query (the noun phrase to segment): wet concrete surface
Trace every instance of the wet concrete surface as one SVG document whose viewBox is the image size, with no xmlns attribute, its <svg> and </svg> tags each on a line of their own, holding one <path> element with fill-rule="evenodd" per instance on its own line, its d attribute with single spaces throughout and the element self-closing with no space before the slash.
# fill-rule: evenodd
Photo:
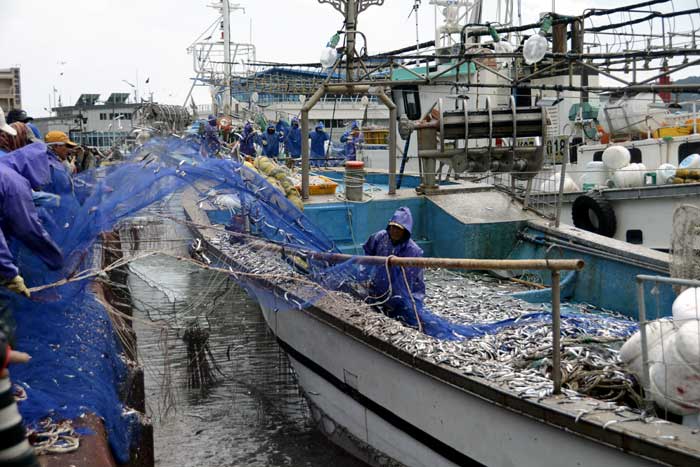
<svg viewBox="0 0 700 467">
<path fill-rule="evenodd" d="M 322 466 L 347 467 L 364 465 L 326 439 L 315 426 L 289 365 L 287 357 L 280 349 L 264 321 L 258 305 L 227 276 L 203 270 L 169 257 L 155 256 L 131 264 L 129 282 L 137 320 L 134 326 L 137 333 L 139 358 L 145 369 L 147 413 L 153 418 L 156 466 Z M 139 251 L 163 251 L 186 256 L 189 234 L 185 228 L 171 221 L 150 221 L 137 232 L 138 242 L 131 246 Z M 204 388 L 188 388 L 187 351 L 182 337 L 187 328 L 195 323 L 209 334 L 209 369 L 216 381 Z"/>
</svg>

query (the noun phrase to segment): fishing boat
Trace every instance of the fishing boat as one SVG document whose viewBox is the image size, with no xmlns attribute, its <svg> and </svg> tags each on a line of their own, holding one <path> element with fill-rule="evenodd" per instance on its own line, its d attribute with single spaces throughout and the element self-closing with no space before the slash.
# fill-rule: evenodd
<svg viewBox="0 0 700 467">
<path fill-rule="evenodd" d="M 682 204 L 697 203 L 699 191 L 694 173 L 673 177 L 685 158 L 698 153 L 696 104 L 672 102 L 672 92 L 692 91 L 692 85 L 671 86 L 672 80 L 688 63 L 687 54 L 692 53 L 694 44 L 676 41 L 671 54 L 670 45 L 650 36 L 645 50 L 627 50 L 615 55 L 607 44 L 585 45 L 587 34 L 627 35 L 626 26 L 657 17 L 634 18 L 591 27 L 585 23 L 645 5 L 590 11 L 578 17 L 566 19 L 555 14 L 545 15 L 538 35 L 551 39 L 552 54 L 534 61 L 513 53 L 521 43 L 538 37 L 515 25 L 512 1 L 488 8 L 480 2 L 430 2 L 444 8 L 437 23 L 435 40 L 413 50 L 409 48 L 381 55 L 389 63 L 391 96 L 397 107 L 402 150 L 400 174 L 421 172 L 423 189 L 436 189 L 441 178 L 468 178 L 496 185 L 526 201 L 525 206 L 559 221 L 609 237 L 663 251 L 670 250 L 673 211 Z M 536 148 L 542 159 L 533 165 L 540 173 L 526 181 L 512 174 L 514 153 L 526 151 L 527 147 Z M 624 166 L 607 167 L 603 163 L 603 152 L 610 146 L 623 146 L 631 152 Z M 414 131 L 431 119 L 439 144 L 421 148 Z M 527 130 L 509 122 L 528 118 L 522 111 L 541 115 L 540 128 Z M 649 27 L 664 29 L 666 18 L 679 17 L 684 13 L 671 11 L 660 15 Z M 384 155 L 374 154 L 363 159 L 372 166 L 390 170 L 390 164 L 375 162 Z M 562 198 L 560 213 L 555 198 Z M 688 19 L 698 12 L 686 11 Z M 656 220 L 651 224 L 647 222 L 650 215 Z"/>
<path fill-rule="evenodd" d="M 240 243 L 241 229 L 223 230 L 236 219 L 254 216 L 211 200 L 212 186 L 199 186 L 184 197 L 184 208 L 192 229 L 211 263 L 231 272 L 259 302 L 266 322 L 287 354 L 318 425 L 328 437 L 370 465 L 694 465 L 700 458 L 697 427 L 673 417 L 652 417 L 648 400 L 632 409 L 619 398 L 594 394 L 571 382 L 578 364 L 587 364 L 585 356 L 601 352 L 586 346 L 593 341 L 605 348 L 596 368 L 626 388 L 638 383 L 621 365 L 617 347 L 639 324 L 646 330 L 645 303 L 655 304 L 654 318 L 669 316 L 675 295 L 667 280 L 670 255 L 572 227 L 561 221 L 562 195 L 568 151 L 554 151 L 565 122 L 554 125 L 552 108 L 566 105 L 564 92 L 612 91 L 610 87 L 600 86 L 583 49 L 584 21 L 591 17 L 633 10 L 641 4 L 605 11 L 591 10 L 578 19 L 549 15 L 538 25 L 517 26 L 512 23 L 513 3 L 509 3 L 511 22 L 500 28 L 483 22 L 480 2 L 434 2 L 445 8 L 446 24 L 440 27 L 432 57 L 382 55 L 388 64 L 361 75 L 353 28 L 345 30 L 344 60 L 336 62 L 327 80 L 301 107 L 302 132 L 308 131 L 310 112 L 325 94 L 371 95 L 388 108 L 390 119 L 387 171 L 372 173 L 374 192 L 354 202 L 310 194 L 308 141 L 304 141 L 301 182 L 305 218 L 295 223 L 306 232 L 315 225 L 333 242 L 331 253 L 298 244 Z M 428 334 L 419 324 L 412 326 L 385 315 L 381 306 L 364 301 L 351 291 L 307 289 L 305 271 L 309 259 L 365 261 L 341 255 L 358 253 L 367 235 L 384 228 L 392 212 L 403 206 L 414 212 L 413 236 L 432 264 L 479 270 L 501 269 L 500 278 L 540 290 L 514 293 L 495 315 L 481 314 L 488 304 L 504 300 L 496 285 L 465 299 L 474 283 L 458 281 L 454 291 L 468 306 L 441 317 L 467 325 L 476 334 L 452 339 Z M 530 37 L 552 37 L 557 47 L 507 75 L 496 65 L 501 57 L 520 64 L 512 48 L 497 46 L 503 34 L 541 28 Z M 420 166 L 420 176 L 398 174 L 405 186 L 397 187 L 397 162 L 406 163 L 408 149 L 397 155 L 398 133 L 408 148 L 414 143 Z M 437 290 L 429 303 L 437 315 L 452 307 L 450 300 Z M 561 188 L 546 199 L 535 187 L 550 179 Z M 403 69 L 415 79 L 386 79 L 385 69 Z M 506 89 L 504 93 L 470 100 L 487 89 Z M 649 91 L 653 86 L 638 83 L 625 87 L 630 91 Z M 541 343 L 520 354 L 522 339 Z M 274 234 L 292 239 L 294 235 L 278 225 Z M 598 335 L 599 329 L 619 329 L 620 335 Z M 658 277 L 655 286 L 644 286 L 643 277 Z M 561 276 L 558 259 L 573 270 Z M 452 171 L 448 184 L 441 175 L 443 166 Z M 566 51 L 567 27 L 575 49 Z M 494 41 L 483 45 L 478 38 L 490 35 Z M 561 352 L 572 359 L 561 366 Z M 560 325 L 566 330 L 562 351 Z M 361 2 L 357 14 L 373 2 Z M 594 332 L 589 324 L 605 322 Z M 343 65 L 344 76 L 332 78 Z M 534 315 L 543 320 L 529 327 Z M 523 303 L 535 303 L 539 314 Z M 429 61 L 422 71 L 415 65 Z M 383 258 L 388 269 L 393 259 Z M 474 183 L 484 177 L 491 183 Z"/>
<path fill-rule="evenodd" d="M 201 239 L 208 257 L 237 273 L 248 292 L 259 300 L 265 320 L 288 356 L 319 426 L 330 438 L 371 465 L 628 465 L 691 465 L 698 462 L 700 452 L 695 429 L 633 412 L 619 406 L 570 392 L 554 395 L 548 378 L 519 375 L 516 368 L 490 367 L 469 344 L 433 339 L 347 297 L 330 293 L 311 301 L 304 291 L 277 271 L 278 253 L 266 253 L 230 243 L 221 230 L 232 214 L 201 198 L 199 192 L 191 192 L 183 203 L 196 235 Z M 640 274 L 668 274 L 668 255 L 566 227 L 552 228 L 540 217 L 520 210 L 504 193 L 465 182 L 456 193 L 417 197 L 410 189 L 402 190 L 398 198 L 378 195 L 372 203 L 354 204 L 318 202 L 305 205 L 305 216 L 320 223 L 333 240 L 350 251 L 360 246 L 356 241 L 385 226 L 384 218 L 398 206 L 411 206 L 417 227 L 414 236 L 430 256 L 489 259 L 556 258 L 583 260 L 587 266 L 567 275 L 561 286 L 566 303 L 587 303 L 637 319 L 636 276 Z M 670 310 L 673 292 L 663 285 L 658 292 L 662 309 Z M 528 277 L 538 277 L 549 287 L 548 272 L 529 270 Z M 551 289 L 539 295 L 545 303 L 552 297 Z M 478 345 L 487 346 L 488 339 L 477 339 Z M 332 220 L 354 218 L 351 224 Z M 646 298 L 651 303 L 651 290 Z"/>
<path fill-rule="evenodd" d="M 646 246 L 657 250 L 670 251 L 673 237 L 673 214 L 678 207 L 685 204 L 697 205 L 700 198 L 700 185 L 695 177 L 695 169 L 684 169 L 684 165 L 693 159 L 700 146 L 693 112 L 682 112 L 675 114 L 664 112 L 660 123 L 647 128 L 640 136 L 631 135 L 629 131 L 615 142 L 604 134 L 604 141 L 591 141 L 581 145 L 574 151 L 566 169 L 576 184 L 571 191 L 563 195 L 562 217 L 578 227 L 627 242 Z M 634 170 L 615 170 L 605 166 L 602 155 L 610 148 L 624 147 L 630 154 L 630 163 L 627 167 Z M 646 111 L 641 117 L 645 122 L 650 116 Z M 652 224 L 648 222 L 650 216 L 655 220 Z"/>
<path fill-rule="evenodd" d="M 663 164 L 679 165 L 685 157 L 696 153 L 696 115 L 672 102 L 673 92 L 694 91 L 693 85 L 672 86 L 673 79 L 690 65 L 688 57 L 695 53 L 692 26 L 694 11 L 668 11 L 646 15 L 642 9 L 654 4 L 667 9 L 669 1 L 644 2 L 605 10 L 592 10 L 575 17 L 546 13 L 536 29 L 522 25 L 520 6 L 509 0 L 486 5 L 481 1 L 433 1 L 436 21 L 434 40 L 375 55 L 356 57 L 355 70 L 362 68 L 364 72 L 353 76 L 343 65 L 349 34 L 334 48 L 325 48 L 323 54 L 342 59 L 320 64 L 295 65 L 258 61 L 254 44 L 233 42 L 227 34 L 228 15 L 241 6 L 223 12 L 224 4 L 215 5 L 222 18 L 190 45 L 196 75 L 192 85 L 208 85 L 212 95 L 211 111 L 222 110 L 245 119 L 289 120 L 307 107 L 309 120 L 324 122 L 336 144 L 345 127 L 355 120 L 370 129 L 358 152 L 367 169 L 398 174 L 399 187 L 404 173 L 424 176 L 420 188 L 434 189 L 442 178 L 467 178 L 489 183 L 527 200 L 525 206 L 561 222 L 610 237 L 662 251 L 670 251 L 673 210 L 682 204 L 697 203 L 698 186 L 692 176 L 674 184 L 668 172 L 656 173 Z M 542 128 L 529 134 L 516 130 L 492 135 L 466 130 L 439 136 L 439 147 L 422 151 L 414 131 L 401 132 L 401 117 L 415 123 L 435 112 L 439 122 L 446 113 L 466 113 L 461 125 L 481 112 L 484 125 L 488 125 L 488 114 L 499 109 L 510 113 L 526 107 L 542 109 Z M 375 89 L 377 83 L 390 88 L 391 101 L 397 106 L 394 120 L 375 93 L 324 93 L 311 107 L 304 105 L 317 88 L 345 82 L 349 76 L 361 79 Z M 541 148 L 543 159 L 529 185 L 510 175 L 513 148 Z M 637 174 L 615 184 L 615 169 L 601 167 L 603 150 L 612 145 L 628 147 L 632 155 L 628 164 L 641 163 Z M 535 44 L 539 36 L 541 55 L 529 60 L 521 54 L 527 39 Z M 632 45 L 622 52 L 614 52 L 614 37 L 624 38 Z M 400 135 L 392 142 L 385 127 L 396 125 Z M 653 31 L 673 29 L 668 40 Z M 647 37 L 645 44 L 635 49 L 640 36 Z M 561 206 L 550 194 L 560 191 Z M 634 25 L 645 26 L 633 34 Z M 655 223 L 646 222 L 651 212 Z M 331 159 L 342 157 L 329 151 Z M 593 36 L 598 42 L 586 42 Z"/>
</svg>

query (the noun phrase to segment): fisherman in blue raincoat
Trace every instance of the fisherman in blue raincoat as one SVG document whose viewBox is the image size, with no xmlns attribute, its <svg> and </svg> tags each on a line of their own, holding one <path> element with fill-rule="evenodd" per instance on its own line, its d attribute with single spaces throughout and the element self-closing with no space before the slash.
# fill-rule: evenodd
<svg viewBox="0 0 700 467">
<path fill-rule="evenodd" d="M 284 117 L 281 117 L 275 126 L 275 129 L 281 140 L 284 141 L 289 131 L 290 127 L 289 123 L 286 121 Z"/>
<path fill-rule="evenodd" d="M 291 127 L 287 133 L 285 140 L 285 145 L 286 151 L 289 156 L 293 158 L 297 158 L 301 157 L 302 141 L 302 136 L 301 131 L 299 127 L 299 120 L 295 116 L 292 120 Z"/>
<path fill-rule="evenodd" d="M 204 129 L 204 135 L 203 148 L 204 154 L 208 157 L 215 157 L 221 148 L 221 141 L 219 136 L 218 121 L 216 115 L 209 115 L 207 124 Z"/>
<path fill-rule="evenodd" d="M 32 200 L 32 188 L 38 188 L 48 183 L 51 176 L 49 163 L 45 150 L 37 146 L 44 146 L 40 143 L 34 143 L 11 153 L 4 157 L 0 166 L 0 283 L 12 291 L 29 297 L 29 292 L 17 267 L 13 262 L 13 256 L 8 246 L 7 237 L 13 237 L 19 240 L 52 269 L 59 269 L 63 264 L 63 256 L 61 251 L 41 224 Z"/>
<path fill-rule="evenodd" d="M 359 124 L 355 121 L 353 121 L 350 130 L 346 131 L 341 137 L 340 142 L 345 144 L 345 156 L 348 161 L 355 161 L 357 156 L 357 146 L 364 142 L 364 137 L 360 131 Z"/>
<path fill-rule="evenodd" d="M 268 125 L 266 133 L 262 137 L 262 144 L 263 148 L 262 153 L 265 156 L 275 159 L 279 157 L 279 147 L 282 137 L 278 134 L 274 125 Z"/>
<path fill-rule="evenodd" d="M 401 267 L 390 267 L 390 277 L 387 278 L 385 267 L 375 267 L 373 276 L 371 280 L 370 293 L 376 300 L 381 302 L 387 299 L 387 293 L 393 294 L 386 303 L 394 317 L 400 317 L 410 324 L 416 324 L 415 313 L 412 307 L 411 297 L 401 295 L 401 291 L 406 291 L 405 283 L 408 282 L 410 293 L 420 311 L 425 295 L 425 286 L 422 268 L 405 268 L 406 280 Z M 400 207 L 393 215 L 386 228 L 370 236 L 363 246 L 366 255 L 373 256 L 422 257 L 424 252 L 411 238 L 413 223 L 411 211 L 406 207 Z"/>
<path fill-rule="evenodd" d="M 255 143 L 258 142 L 258 136 L 251 122 L 247 122 L 244 126 L 243 132 L 241 136 L 240 147 L 240 151 L 242 155 L 247 156 L 256 156 Z"/>
<path fill-rule="evenodd" d="M 310 132 L 309 137 L 311 140 L 310 152 L 311 164 L 313 166 L 322 166 L 322 159 L 326 159 L 325 142 L 329 140 L 329 135 L 324 130 L 324 126 L 323 122 L 318 122 L 313 132 Z"/>
</svg>

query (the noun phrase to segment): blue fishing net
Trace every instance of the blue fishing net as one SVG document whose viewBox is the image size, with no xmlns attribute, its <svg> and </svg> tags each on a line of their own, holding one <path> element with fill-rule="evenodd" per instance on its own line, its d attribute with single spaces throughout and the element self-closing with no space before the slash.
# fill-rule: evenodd
<svg viewBox="0 0 700 467">
<path fill-rule="evenodd" d="M 92 268 L 99 268 L 100 251 L 93 248 L 101 233 L 111 231 L 119 222 L 188 185 L 202 189 L 201 194 L 235 195 L 252 219 L 257 236 L 273 241 L 329 250 L 333 247 L 284 196 L 259 175 L 232 161 L 202 159 L 197 140 L 169 138 L 153 140 L 129 156 L 125 162 L 88 171 L 73 178 L 75 195 L 63 195 L 59 206 L 41 207 L 40 216 L 47 230 L 64 253 L 65 264 L 59 271 L 52 271 L 19 241 L 13 241 L 11 247 L 20 271 L 29 287 L 49 284 Z M 50 416 L 55 420 L 76 419 L 87 413 L 93 413 L 103 419 L 114 456 L 121 463 L 127 462 L 138 424 L 133 412 L 127 411 L 120 401 L 119 391 L 127 373 L 121 345 L 111 324 L 107 311 L 97 298 L 91 279 L 33 293 L 31 301 L 0 288 L 0 300 L 13 311 L 15 326 L 15 347 L 32 354 L 31 364 L 13 367 L 12 379 L 25 388 L 28 398 L 19 405 L 26 423 L 31 426 Z"/>
</svg>

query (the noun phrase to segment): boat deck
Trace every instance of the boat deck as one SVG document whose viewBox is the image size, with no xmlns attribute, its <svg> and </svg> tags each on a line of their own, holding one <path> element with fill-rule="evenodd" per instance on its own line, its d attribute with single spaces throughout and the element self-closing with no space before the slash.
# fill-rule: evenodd
<svg viewBox="0 0 700 467">
<path fill-rule="evenodd" d="M 540 344 L 521 354 L 517 349 L 514 356 L 502 351 L 503 342 L 492 336 L 477 339 L 445 342 L 425 335 L 386 316 L 349 294 L 322 290 L 308 283 L 275 255 L 230 244 L 225 233 L 200 227 L 197 232 L 203 239 L 210 254 L 235 272 L 244 273 L 239 278 L 284 299 L 275 301 L 276 306 L 288 305 L 279 312 L 304 313 L 342 332 L 372 348 L 432 377 L 512 411 L 529 416 L 544 423 L 638 456 L 659 460 L 670 464 L 689 465 L 700 461 L 700 439 L 697 431 L 660 419 L 642 416 L 639 412 L 617 404 L 594 399 L 569 389 L 559 396 L 552 395 L 552 384 L 547 375 L 546 365 L 520 365 L 529 355 L 545 360 L 547 355 L 537 355 L 552 346 L 545 340 L 550 331 L 545 324 L 527 338 Z M 511 295 L 511 284 L 501 290 L 499 285 L 489 298 L 472 292 L 474 302 L 493 304 L 493 297 L 502 293 L 505 297 L 501 306 L 494 306 L 495 311 L 509 317 L 526 310 L 514 310 Z M 209 225 L 209 218 L 192 202 L 185 202 L 187 216 L 197 225 Z M 473 318 L 473 311 L 458 300 L 464 300 L 463 296 L 443 308 L 444 314 L 454 303 L 460 307 L 459 315 Z M 608 363 L 615 362 L 614 342 L 603 342 L 602 348 Z M 444 294 L 426 300 L 430 306 L 446 300 Z M 580 343 L 568 342 L 568 351 L 573 358 Z M 470 291 L 461 284 L 454 289 Z"/>
</svg>

